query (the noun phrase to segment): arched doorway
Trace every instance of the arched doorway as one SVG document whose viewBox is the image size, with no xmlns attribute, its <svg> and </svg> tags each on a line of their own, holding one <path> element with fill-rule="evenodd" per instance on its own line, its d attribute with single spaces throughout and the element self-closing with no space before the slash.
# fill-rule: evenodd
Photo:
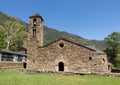
<svg viewBox="0 0 120 85">
<path fill-rule="evenodd" d="M 64 63 L 63 62 L 59 62 L 59 67 L 58 65 L 59 71 L 64 71 Z"/>
<path fill-rule="evenodd" d="M 23 64 L 23 68 L 26 69 L 27 63 L 25 61 Z"/>
</svg>

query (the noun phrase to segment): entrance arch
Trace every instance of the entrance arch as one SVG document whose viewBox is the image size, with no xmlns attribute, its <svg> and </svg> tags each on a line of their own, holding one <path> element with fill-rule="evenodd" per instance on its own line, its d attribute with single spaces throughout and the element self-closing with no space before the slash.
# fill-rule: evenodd
<svg viewBox="0 0 120 85">
<path fill-rule="evenodd" d="M 58 69 L 59 67 L 59 71 L 64 71 L 64 63 L 63 62 L 59 62 Z"/>
<path fill-rule="evenodd" d="M 25 61 L 23 64 L 23 68 L 25 68 L 26 70 L 27 64 Z"/>
</svg>

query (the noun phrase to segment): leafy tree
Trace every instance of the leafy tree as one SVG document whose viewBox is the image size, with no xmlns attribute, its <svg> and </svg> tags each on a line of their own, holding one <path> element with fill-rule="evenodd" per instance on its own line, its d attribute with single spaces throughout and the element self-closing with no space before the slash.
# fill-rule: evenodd
<svg viewBox="0 0 120 85">
<path fill-rule="evenodd" d="M 116 67 L 120 66 L 120 65 L 118 65 L 118 61 L 120 61 L 120 57 L 118 55 L 120 54 L 120 33 L 119 32 L 113 32 L 112 34 L 109 35 L 108 36 L 107 38 L 105 38 L 106 44 L 107 46 L 105 51 L 107 53 L 109 60 Z M 120 63 L 119 64 L 120 64 Z"/>
<path fill-rule="evenodd" d="M 5 40 L 5 36 L 4 32 L 0 29 L 0 49 L 5 49 L 6 45 Z"/>
<path fill-rule="evenodd" d="M 23 40 L 25 33 L 23 30 L 24 30 L 24 26 L 16 22 L 12 21 L 7 21 L 3 24 L 5 25 L 0 26 L 0 27 L 4 33 L 5 35 L 6 49 L 9 50 L 18 50 L 18 46 L 19 48 L 22 43 L 20 42 L 23 42 L 22 38 Z M 19 41 L 20 43 L 18 43 Z M 13 48 L 14 47 L 16 48 Z"/>
<path fill-rule="evenodd" d="M 24 32 L 19 32 L 16 36 L 12 37 L 10 47 L 11 50 L 14 50 L 19 51 L 22 45 L 23 45 L 24 39 L 24 38 L 26 35 L 24 34 L 27 34 L 23 31 Z"/>
</svg>

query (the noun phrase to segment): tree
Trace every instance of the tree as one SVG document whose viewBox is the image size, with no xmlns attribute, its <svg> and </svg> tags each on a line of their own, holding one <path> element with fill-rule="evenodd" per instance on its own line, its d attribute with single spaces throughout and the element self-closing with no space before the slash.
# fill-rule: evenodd
<svg viewBox="0 0 120 85">
<path fill-rule="evenodd" d="M 0 29 L 0 49 L 5 49 L 6 45 L 5 40 L 5 36 L 4 32 Z"/>
<path fill-rule="evenodd" d="M 27 34 L 23 31 L 24 32 L 19 32 L 16 36 L 12 37 L 10 47 L 11 50 L 14 50 L 19 51 L 21 47 L 22 46 L 23 46 L 24 39 L 26 35 L 24 34 Z"/>
<path fill-rule="evenodd" d="M 109 34 L 107 38 L 105 38 L 105 42 L 106 42 L 106 50 L 105 51 L 107 53 L 109 60 L 115 67 L 120 66 L 120 65 L 118 65 L 118 63 L 117 62 L 119 58 L 118 58 L 119 56 L 118 55 L 120 54 L 120 33 L 119 32 L 113 32 L 113 33 L 111 33 L 110 35 Z M 120 64 L 120 63 L 119 63 Z"/>
<path fill-rule="evenodd" d="M 120 69 L 120 55 L 118 55 L 115 59 L 115 66 Z"/>
<path fill-rule="evenodd" d="M 21 38 L 20 40 L 19 38 L 20 36 L 23 40 L 25 34 L 24 34 L 26 32 L 22 31 L 24 30 L 24 26 L 14 21 L 6 21 L 3 26 L 2 24 L 0 27 L 4 33 L 5 35 L 6 49 L 8 50 L 12 49 L 13 51 L 13 46 L 16 45 L 18 45 L 18 42 L 15 41 L 18 40 L 16 41 L 22 42 Z M 19 34 L 22 33 L 23 33 L 22 35 Z M 14 43 L 13 44 L 13 42 L 14 42 Z M 14 48 L 14 50 L 15 50 L 15 49 Z M 18 37 L 18 36 L 19 36 L 19 37 Z"/>
</svg>

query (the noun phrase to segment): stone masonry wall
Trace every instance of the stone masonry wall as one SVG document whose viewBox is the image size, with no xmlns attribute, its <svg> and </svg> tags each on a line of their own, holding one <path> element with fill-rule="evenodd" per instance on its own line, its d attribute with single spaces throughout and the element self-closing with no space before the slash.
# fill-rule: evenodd
<svg viewBox="0 0 120 85">
<path fill-rule="evenodd" d="M 21 62 L 0 62 L 0 69 L 9 68 L 23 68 L 23 63 Z"/>
</svg>

